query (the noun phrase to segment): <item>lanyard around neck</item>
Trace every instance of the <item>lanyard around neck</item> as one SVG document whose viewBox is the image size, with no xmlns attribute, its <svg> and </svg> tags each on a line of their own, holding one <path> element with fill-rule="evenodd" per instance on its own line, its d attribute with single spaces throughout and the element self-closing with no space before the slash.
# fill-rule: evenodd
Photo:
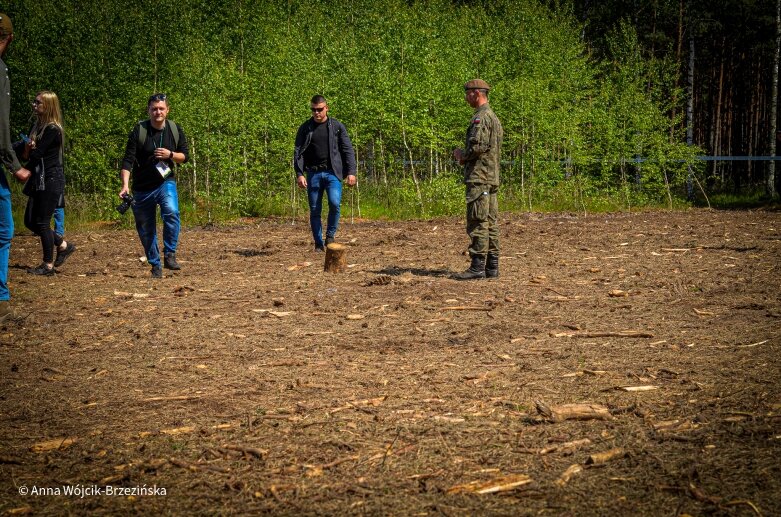
<svg viewBox="0 0 781 517">
<path fill-rule="evenodd" d="M 164 125 L 161 131 L 160 136 L 160 141 L 159 145 L 154 142 L 154 139 L 152 139 L 154 148 L 156 149 L 162 147 L 163 143 L 163 137 L 165 132 L 166 126 L 165 122 L 164 121 Z M 154 127 L 151 124 L 150 125 L 150 127 Z"/>
</svg>

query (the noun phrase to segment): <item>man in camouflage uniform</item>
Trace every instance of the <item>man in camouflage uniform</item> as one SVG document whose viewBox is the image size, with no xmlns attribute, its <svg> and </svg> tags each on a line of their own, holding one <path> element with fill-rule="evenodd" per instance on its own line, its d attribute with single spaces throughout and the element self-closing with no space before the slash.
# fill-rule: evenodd
<svg viewBox="0 0 781 517">
<path fill-rule="evenodd" d="M 501 124 L 489 105 L 487 96 L 491 86 L 481 79 L 472 79 L 465 84 L 465 100 L 475 111 L 466 134 L 465 149 L 454 149 L 454 157 L 464 168 L 464 180 L 466 187 L 467 221 L 466 230 L 471 239 L 469 250 L 471 258 L 471 265 L 467 270 L 453 276 L 460 280 L 498 277 L 499 255 L 498 205 L 497 194 L 500 181 L 500 161 L 503 132 Z"/>
</svg>

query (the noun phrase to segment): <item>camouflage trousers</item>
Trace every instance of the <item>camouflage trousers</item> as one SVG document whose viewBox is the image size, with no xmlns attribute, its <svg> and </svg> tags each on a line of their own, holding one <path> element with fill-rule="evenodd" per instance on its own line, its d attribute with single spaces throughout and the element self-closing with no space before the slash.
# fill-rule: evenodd
<svg viewBox="0 0 781 517">
<path fill-rule="evenodd" d="M 475 184 L 467 184 L 466 191 L 466 230 L 471 240 L 469 250 L 470 256 L 485 256 L 489 253 L 498 254 L 500 250 L 499 243 L 498 212 L 498 186 Z"/>
</svg>

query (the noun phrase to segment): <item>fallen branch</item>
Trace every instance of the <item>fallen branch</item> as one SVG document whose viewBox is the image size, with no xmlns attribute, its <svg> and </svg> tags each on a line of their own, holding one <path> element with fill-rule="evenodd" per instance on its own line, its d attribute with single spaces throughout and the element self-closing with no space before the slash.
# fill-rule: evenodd
<svg viewBox="0 0 781 517">
<path fill-rule="evenodd" d="M 199 396 L 189 396 L 183 395 L 181 396 L 161 396 L 142 399 L 142 402 L 148 402 L 169 401 L 177 401 L 196 400 L 202 398 Z"/>
<path fill-rule="evenodd" d="M 255 448 L 237 445 L 226 444 L 221 447 L 228 450 L 241 452 L 249 456 L 253 456 L 259 459 L 263 460 L 267 456 L 269 451 L 264 449 Z"/>
<path fill-rule="evenodd" d="M 587 338 L 610 337 L 644 338 L 651 338 L 655 336 L 651 333 L 643 331 L 623 330 L 625 331 L 588 332 L 574 332 L 552 333 L 551 337 L 580 337 Z"/>
<path fill-rule="evenodd" d="M 762 341 L 746 345 L 737 345 L 736 348 L 744 348 L 755 347 L 766 343 L 770 341 L 768 340 L 764 340 Z"/>
<path fill-rule="evenodd" d="M 502 492 L 512 490 L 532 482 L 532 478 L 526 475 L 520 474 L 515 475 L 510 475 L 483 482 L 479 481 L 475 481 L 464 484 L 456 485 L 448 489 L 447 493 L 451 494 L 456 493 L 471 493 L 482 494 Z"/>
<path fill-rule="evenodd" d="M 472 306 L 451 306 L 447 307 L 442 307 L 441 310 L 448 310 L 459 311 L 466 310 L 487 311 L 491 311 L 495 307 Z"/>
<path fill-rule="evenodd" d="M 560 422 L 566 420 L 587 420 L 592 419 L 611 420 L 612 416 L 608 408 L 604 406 L 593 404 L 567 404 L 551 407 L 547 405 L 542 401 L 536 400 L 535 405 L 539 413 L 549 420 L 556 422 Z"/>
</svg>

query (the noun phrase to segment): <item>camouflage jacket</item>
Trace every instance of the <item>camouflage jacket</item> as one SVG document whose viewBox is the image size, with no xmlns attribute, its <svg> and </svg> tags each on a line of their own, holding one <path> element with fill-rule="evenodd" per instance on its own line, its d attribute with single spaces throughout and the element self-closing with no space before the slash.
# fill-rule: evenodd
<svg viewBox="0 0 781 517">
<path fill-rule="evenodd" d="M 477 108 L 471 120 L 466 136 L 466 140 L 463 157 L 464 161 L 464 183 L 471 184 L 500 185 L 500 169 L 501 147 L 503 136 L 503 131 L 500 121 L 487 103 Z"/>
</svg>

